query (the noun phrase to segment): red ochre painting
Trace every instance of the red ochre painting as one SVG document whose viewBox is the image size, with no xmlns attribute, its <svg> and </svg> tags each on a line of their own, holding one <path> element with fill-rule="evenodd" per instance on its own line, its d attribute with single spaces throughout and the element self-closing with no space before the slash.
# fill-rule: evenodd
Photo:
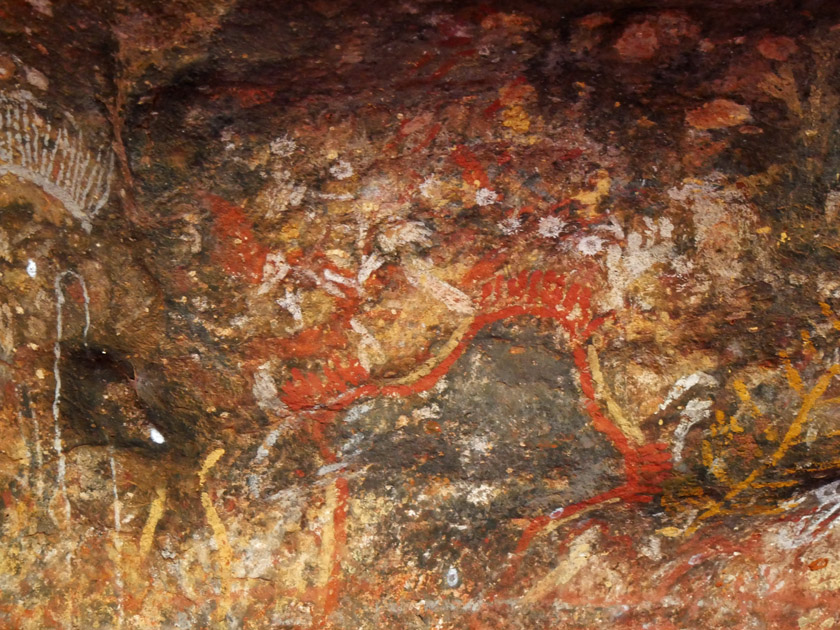
<svg viewBox="0 0 840 630">
<path fill-rule="evenodd" d="M 187 0 L 180 1 L 0 0 L 0 629 L 448 629 L 783 630 L 840 628 L 840 88 L 840 4 L 816 0 L 581 0 L 558 2 Z"/>
</svg>

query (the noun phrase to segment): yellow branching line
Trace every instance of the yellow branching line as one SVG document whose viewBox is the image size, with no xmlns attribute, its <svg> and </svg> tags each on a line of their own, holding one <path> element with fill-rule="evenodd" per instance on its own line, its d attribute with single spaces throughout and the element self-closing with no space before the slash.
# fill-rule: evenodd
<svg viewBox="0 0 840 630">
<path fill-rule="evenodd" d="M 802 396 L 804 388 L 800 373 L 794 368 L 787 353 L 783 351 L 778 353 L 782 359 L 785 367 L 785 371 L 788 382 L 792 389 Z"/>
<path fill-rule="evenodd" d="M 821 308 L 823 314 L 829 321 L 836 330 L 840 331 L 840 321 L 835 316 L 831 306 L 824 302 L 820 302 L 819 305 Z"/>
<path fill-rule="evenodd" d="M 819 399 L 825 392 L 833 379 L 840 373 L 840 364 L 834 364 L 819 378 L 814 386 L 808 393 L 804 395 L 800 409 L 776 451 L 764 462 L 757 467 L 744 479 L 732 487 L 722 500 L 716 502 L 696 518 L 694 524 L 685 530 L 685 535 L 689 535 L 697 531 L 703 521 L 721 513 L 724 505 L 752 486 L 755 481 L 769 469 L 777 465 L 797 441 L 809 419 L 809 414 Z"/>
<path fill-rule="evenodd" d="M 764 482 L 759 482 L 757 481 L 753 483 L 753 488 L 759 489 L 766 488 L 781 488 L 795 486 L 798 482 L 795 480 L 784 480 L 786 481 Z"/>
<path fill-rule="evenodd" d="M 758 408 L 753 402 L 746 384 L 740 380 L 735 380 L 733 386 L 740 400 L 749 408 L 751 415 L 755 418 L 760 418 L 762 414 Z"/>
<path fill-rule="evenodd" d="M 719 481 L 724 484 L 731 484 L 731 481 L 728 476 L 723 462 L 714 457 L 714 453 L 711 444 L 708 440 L 703 440 L 701 445 L 703 462 L 707 469 L 710 470 L 715 477 Z"/>
</svg>

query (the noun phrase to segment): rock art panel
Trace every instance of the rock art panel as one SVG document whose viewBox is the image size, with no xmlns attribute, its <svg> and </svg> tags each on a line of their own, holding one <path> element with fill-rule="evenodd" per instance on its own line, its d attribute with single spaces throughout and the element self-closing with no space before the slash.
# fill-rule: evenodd
<svg viewBox="0 0 840 630">
<path fill-rule="evenodd" d="M 179 2 L 0 1 L 0 628 L 322 628 L 833 628 L 840 622 L 838 557 L 840 360 L 838 73 L 840 11 L 829 3 L 771 0 L 680 1 L 660 7 L 632 0 L 531 3 L 187 0 Z"/>
</svg>

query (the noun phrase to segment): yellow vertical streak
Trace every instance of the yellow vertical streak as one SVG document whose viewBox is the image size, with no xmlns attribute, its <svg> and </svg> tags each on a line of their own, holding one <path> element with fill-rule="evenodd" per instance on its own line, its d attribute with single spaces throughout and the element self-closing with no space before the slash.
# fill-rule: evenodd
<svg viewBox="0 0 840 630">
<path fill-rule="evenodd" d="M 143 528 L 139 545 L 139 551 L 141 556 L 145 556 L 150 551 L 153 541 L 157 525 L 163 515 L 166 498 L 166 488 L 162 486 L 156 489 L 156 497 L 151 504 L 148 518 Z"/>
<path fill-rule="evenodd" d="M 805 349 L 807 353 L 812 354 L 816 352 L 816 349 L 813 344 L 809 332 L 806 330 L 801 330 L 801 336 Z"/>
<path fill-rule="evenodd" d="M 321 544 L 319 555 L 318 586 L 323 589 L 326 597 L 326 589 L 328 585 L 332 570 L 333 559 L 335 548 L 335 536 L 334 515 L 338 502 L 338 494 L 335 485 L 332 484 L 327 487 L 325 494 L 325 512 L 327 516 L 321 535 Z"/>
<path fill-rule="evenodd" d="M 613 397 L 603 378 L 597 353 L 593 345 L 587 346 L 587 356 L 590 369 L 596 388 L 597 394 L 605 401 L 609 414 L 624 434 L 638 444 L 645 442 L 644 437 L 639 427 L 630 422 L 624 415 L 622 410 Z"/>
<path fill-rule="evenodd" d="M 219 460 L 224 454 L 226 450 L 220 448 L 213 451 L 206 457 L 200 470 L 198 473 L 200 486 L 204 485 L 206 481 L 206 476 L 209 471 Z"/>
<path fill-rule="evenodd" d="M 219 569 L 219 575 L 221 583 L 221 595 L 216 612 L 219 623 L 223 622 L 230 607 L 230 595 L 231 569 L 233 558 L 233 553 L 228 538 L 226 529 L 213 504 L 211 497 L 207 491 L 202 490 L 200 498 L 209 525 L 213 533 L 213 538 L 216 544 Z M 201 488 L 206 484 L 206 475 L 225 453 L 224 449 L 219 448 L 210 453 L 206 458 L 198 474 Z"/>
</svg>

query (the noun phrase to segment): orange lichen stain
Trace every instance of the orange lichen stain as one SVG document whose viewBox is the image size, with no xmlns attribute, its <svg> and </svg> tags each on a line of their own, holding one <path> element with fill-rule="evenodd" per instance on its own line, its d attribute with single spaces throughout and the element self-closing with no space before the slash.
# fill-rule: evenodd
<svg viewBox="0 0 840 630">
<path fill-rule="evenodd" d="M 514 41 L 520 43 L 523 41 L 519 33 L 533 31 L 535 26 L 533 19 L 528 16 L 517 13 L 495 12 L 481 20 L 481 27 L 486 30 L 498 28 L 504 29 L 514 35 Z"/>
<path fill-rule="evenodd" d="M 768 59 L 779 61 L 785 61 L 792 55 L 797 52 L 798 49 L 793 39 L 785 36 L 766 36 L 757 43 L 757 49 L 761 55 Z"/>
<path fill-rule="evenodd" d="M 785 481 L 765 482 L 757 482 L 753 483 L 752 487 L 757 489 L 762 488 L 782 488 L 791 487 L 797 485 L 799 481 L 793 480 L 789 480 Z"/>
<path fill-rule="evenodd" d="M 716 99 L 706 103 L 700 107 L 689 111 L 686 116 L 687 123 L 693 127 L 702 130 L 717 129 L 736 126 L 751 120 L 751 115 L 748 107 L 728 99 Z"/>
<path fill-rule="evenodd" d="M 519 134 L 525 134 L 530 130 L 531 120 L 523 106 L 526 100 L 535 94 L 535 90 L 522 76 L 499 90 L 499 98 L 484 110 L 485 117 L 490 117 L 502 108 L 502 125 Z"/>
<path fill-rule="evenodd" d="M 520 105 L 516 104 L 506 109 L 503 115 L 503 120 L 502 124 L 513 131 L 522 134 L 527 133 L 530 129 L 531 123 L 530 119 L 525 111 Z"/>
<path fill-rule="evenodd" d="M 442 429 L 439 423 L 433 420 L 429 420 L 425 425 L 424 429 L 426 433 L 433 434 L 441 433 Z"/>
<path fill-rule="evenodd" d="M 829 562 L 828 558 L 823 557 L 815 560 L 809 563 L 808 566 L 809 570 L 814 571 L 823 569 L 827 566 Z"/>
<path fill-rule="evenodd" d="M 809 333 L 807 330 L 801 330 L 800 333 L 804 348 L 805 352 L 810 355 L 815 353 L 816 349 L 814 346 Z"/>
<path fill-rule="evenodd" d="M 725 465 L 722 461 L 715 457 L 711 444 L 708 440 L 704 440 L 701 444 L 701 449 L 703 464 L 714 476 L 720 482 L 728 485 L 730 481 L 725 469 Z"/>
</svg>

